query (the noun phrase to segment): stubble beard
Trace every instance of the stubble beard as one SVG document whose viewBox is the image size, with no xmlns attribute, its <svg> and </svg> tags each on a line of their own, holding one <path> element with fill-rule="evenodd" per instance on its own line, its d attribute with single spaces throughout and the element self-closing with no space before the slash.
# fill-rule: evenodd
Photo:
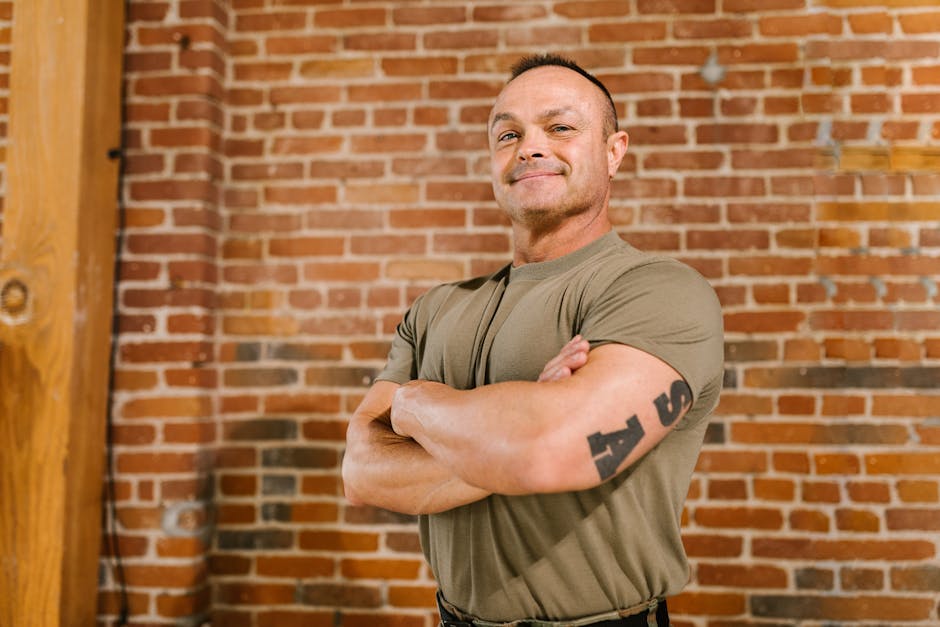
<svg viewBox="0 0 940 627">
<path fill-rule="evenodd" d="M 567 196 L 567 189 L 559 195 L 554 194 L 543 199 L 529 198 L 517 199 L 510 195 L 498 202 L 501 207 L 513 225 L 521 227 L 535 234 L 549 233 L 558 229 L 571 219 L 590 212 L 596 207 L 598 199 L 590 192 L 584 196 L 572 198 Z"/>
</svg>

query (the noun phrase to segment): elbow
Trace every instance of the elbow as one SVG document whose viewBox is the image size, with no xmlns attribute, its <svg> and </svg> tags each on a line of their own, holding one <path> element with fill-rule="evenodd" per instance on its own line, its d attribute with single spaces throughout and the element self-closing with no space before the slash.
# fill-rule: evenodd
<svg viewBox="0 0 940 627">
<path fill-rule="evenodd" d="M 344 496 L 348 503 L 355 506 L 367 505 L 365 468 L 363 461 L 368 458 L 366 445 L 368 435 L 365 426 L 361 422 L 351 421 L 347 430 L 346 447 L 341 460 L 341 477 Z"/>
<path fill-rule="evenodd" d="M 359 492 L 355 490 L 348 479 L 344 475 L 343 480 L 344 496 L 348 504 L 354 506 L 362 506 L 366 504 L 364 500 L 360 497 Z"/>
<path fill-rule="evenodd" d="M 341 466 L 341 476 L 344 495 L 346 500 L 350 505 L 361 506 L 367 504 L 363 493 L 363 481 L 362 474 L 359 469 L 360 467 L 356 460 L 355 447 L 352 443 L 348 443 L 347 448 L 343 456 Z"/>
<path fill-rule="evenodd" d="M 348 488 L 345 491 L 345 498 L 348 504 L 354 506 L 363 506 L 367 504 L 364 501 L 357 497 L 355 493 L 351 492 Z"/>
<path fill-rule="evenodd" d="M 352 465 L 348 458 L 348 452 L 343 461 L 341 475 L 344 495 L 347 502 L 352 505 L 357 506 L 364 504 L 357 491 L 355 473 L 351 467 Z"/>
</svg>

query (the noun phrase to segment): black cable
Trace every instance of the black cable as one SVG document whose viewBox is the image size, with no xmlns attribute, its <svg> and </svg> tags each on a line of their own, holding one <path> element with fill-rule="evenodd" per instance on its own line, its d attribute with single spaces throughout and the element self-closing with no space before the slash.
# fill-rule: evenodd
<svg viewBox="0 0 940 627">
<path fill-rule="evenodd" d="M 112 296 L 112 320 L 107 409 L 106 446 L 107 455 L 108 529 L 107 535 L 114 564 L 116 577 L 119 588 L 119 596 L 120 606 L 117 627 L 126 627 L 129 616 L 128 594 L 122 556 L 118 540 L 114 453 L 114 403 L 116 367 L 120 332 L 119 311 L 119 296 L 118 289 L 120 274 L 124 227 L 123 184 L 123 158 L 119 167 L 117 210 L 118 214 Z M 121 126 L 123 133 L 123 119 Z"/>
<path fill-rule="evenodd" d="M 129 599 L 123 560 L 118 540 L 114 452 L 114 402 L 116 369 L 120 331 L 120 310 L 119 287 L 125 224 L 124 189 L 125 162 L 123 151 L 123 140 L 126 128 L 126 111 L 123 81 L 120 108 L 120 147 L 108 149 L 107 158 L 118 161 L 117 193 L 116 197 L 117 227 L 115 237 L 115 248 L 112 289 L 112 318 L 106 422 L 107 506 L 105 517 L 105 529 L 115 570 L 115 576 L 119 590 L 119 609 L 116 627 L 127 627 L 130 616 Z M 130 0 L 125 0 L 125 17 L 129 14 Z"/>
</svg>

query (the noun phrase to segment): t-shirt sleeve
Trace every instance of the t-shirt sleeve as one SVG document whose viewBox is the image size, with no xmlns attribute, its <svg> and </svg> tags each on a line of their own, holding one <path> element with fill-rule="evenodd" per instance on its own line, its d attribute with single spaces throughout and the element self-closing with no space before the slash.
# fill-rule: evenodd
<svg viewBox="0 0 940 627">
<path fill-rule="evenodd" d="M 674 260 L 663 259 L 636 267 L 615 277 L 591 302 L 582 321 L 580 332 L 593 346 L 616 343 L 632 346 L 659 358 L 679 373 L 691 388 L 693 395 L 693 405 L 679 426 L 689 426 L 710 413 L 717 403 L 723 377 L 723 326 L 720 305 L 713 289 L 695 270 Z"/>
<path fill-rule="evenodd" d="M 418 378 L 417 367 L 417 322 L 423 298 L 419 297 L 406 313 L 401 321 L 397 326 L 392 341 L 387 361 L 383 370 L 374 379 L 394 382 L 402 385 Z"/>
</svg>

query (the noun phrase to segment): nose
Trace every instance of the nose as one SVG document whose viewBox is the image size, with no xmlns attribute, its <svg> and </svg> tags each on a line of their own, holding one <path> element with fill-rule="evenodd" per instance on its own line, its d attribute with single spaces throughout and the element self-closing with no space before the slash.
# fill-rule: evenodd
<svg viewBox="0 0 940 627">
<path fill-rule="evenodd" d="M 549 152 L 543 135 L 534 133 L 527 133 L 519 143 L 517 154 L 519 161 L 526 161 L 548 157 Z"/>
</svg>

